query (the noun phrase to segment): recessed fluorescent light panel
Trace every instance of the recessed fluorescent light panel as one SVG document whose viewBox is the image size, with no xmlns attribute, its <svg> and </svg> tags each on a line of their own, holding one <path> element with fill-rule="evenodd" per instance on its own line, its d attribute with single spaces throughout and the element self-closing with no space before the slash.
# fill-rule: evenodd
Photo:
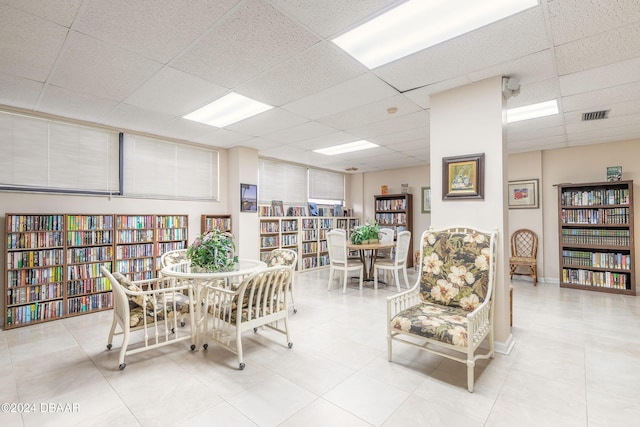
<svg viewBox="0 0 640 427">
<path fill-rule="evenodd" d="M 479 28 L 538 5 L 538 0 L 493 0 L 489 1 L 471 0 L 411 0 L 334 39 L 333 42 L 367 67 L 372 69 Z"/>
<path fill-rule="evenodd" d="M 557 100 L 553 100 L 511 109 L 507 109 L 507 122 L 510 123 L 557 114 L 559 113 L 557 102 Z"/>
<path fill-rule="evenodd" d="M 232 92 L 211 103 L 183 117 L 183 118 L 221 128 L 253 116 L 273 108 L 272 106 L 259 102 L 239 94 Z"/>
<path fill-rule="evenodd" d="M 334 155 L 363 150 L 378 147 L 378 145 L 365 140 L 362 140 L 354 142 L 315 150 L 313 150 L 314 152 L 323 154 L 328 155 Z"/>
</svg>

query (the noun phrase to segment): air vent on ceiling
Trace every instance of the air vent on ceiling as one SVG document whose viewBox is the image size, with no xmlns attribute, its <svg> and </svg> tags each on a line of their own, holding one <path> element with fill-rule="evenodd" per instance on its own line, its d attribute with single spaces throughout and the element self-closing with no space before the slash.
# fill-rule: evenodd
<svg viewBox="0 0 640 427">
<path fill-rule="evenodd" d="M 608 118 L 608 114 L 610 110 L 603 110 L 599 111 L 595 111 L 582 114 L 582 121 L 588 121 L 599 120 Z"/>
</svg>

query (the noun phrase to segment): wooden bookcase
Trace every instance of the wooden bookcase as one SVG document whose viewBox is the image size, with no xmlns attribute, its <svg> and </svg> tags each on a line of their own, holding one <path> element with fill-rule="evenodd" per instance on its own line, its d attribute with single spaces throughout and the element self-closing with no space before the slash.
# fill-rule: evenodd
<svg viewBox="0 0 640 427">
<path fill-rule="evenodd" d="M 183 215 L 44 214 L 7 214 L 6 219 L 7 253 L 5 267 L 6 291 L 5 329 L 9 329 L 112 308 L 112 295 L 108 281 L 100 275 L 99 269 L 103 265 L 111 271 L 119 271 L 135 280 L 155 277 L 159 264 L 159 257 L 167 250 L 187 248 L 188 234 L 188 217 Z"/>
<path fill-rule="evenodd" d="M 209 231 L 216 230 L 227 232 L 231 233 L 232 230 L 231 215 L 227 214 L 221 215 L 212 215 L 203 214 L 201 217 L 201 233 L 203 234 Z"/>
<path fill-rule="evenodd" d="M 394 230 L 395 237 L 399 231 L 408 231 L 412 232 L 410 246 L 411 249 L 413 246 L 412 204 L 412 194 L 387 194 L 383 195 L 374 195 L 375 220 L 381 228 L 390 228 Z M 411 253 L 407 256 L 407 267 L 413 267 L 413 257 Z"/>
<path fill-rule="evenodd" d="M 272 250 L 280 248 L 292 249 L 299 254 L 298 269 L 303 270 L 313 269 L 328 266 L 329 260 L 326 238 L 326 233 L 335 228 L 343 228 L 349 232 L 361 222 L 358 218 L 332 217 L 274 217 L 266 216 L 260 218 L 260 258 L 264 260 L 269 257 Z"/>
<path fill-rule="evenodd" d="M 635 275 L 634 226 L 633 199 L 633 181 L 613 181 L 579 184 L 558 184 L 558 203 L 560 287 L 633 295 L 636 295 Z"/>
</svg>

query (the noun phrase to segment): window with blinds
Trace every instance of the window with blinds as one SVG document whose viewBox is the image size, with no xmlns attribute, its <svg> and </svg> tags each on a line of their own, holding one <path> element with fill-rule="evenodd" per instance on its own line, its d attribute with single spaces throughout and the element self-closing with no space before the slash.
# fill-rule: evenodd
<svg viewBox="0 0 640 427">
<path fill-rule="evenodd" d="M 274 200 L 282 201 L 287 205 L 307 205 L 307 168 L 305 167 L 286 163 L 260 159 L 259 161 L 258 194 L 259 203 L 265 204 L 269 204 Z"/>
<path fill-rule="evenodd" d="M 125 196 L 156 198 L 189 199 L 218 200 L 219 188 L 219 159 L 218 152 L 210 149 L 194 147 L 142 136 L 126 134 L 124 139 L 123 150 L 124 157 L 123 166 L 123 191 Z"/>
<path fill-rule="evenodd" d="M 97 194 L 117 194 L 119 190 L 119 134 L 115 132 L 13 113 L 0 111 L 0 187 L 9 190 L 63 192 Z"/>
<path fill-rule="evenodd" d="M 345 179 L 344 174 L 314 169 L 309 169 L 309 199 L 318 203 L 324 203 L 331 204 L 344 202 L 345 197 Z"/>
</svg>

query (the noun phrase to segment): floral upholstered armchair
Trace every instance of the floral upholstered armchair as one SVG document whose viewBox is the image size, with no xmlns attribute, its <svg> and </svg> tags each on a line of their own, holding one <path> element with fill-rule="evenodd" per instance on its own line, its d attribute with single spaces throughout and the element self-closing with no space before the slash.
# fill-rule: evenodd
<svg viewBox="0 0 640 427">
<path fill-rule="evenodd" d="M 426 230 L 421 237 L 420 270 L 418 281 L 412 289 L 387 299 L 388 359 L 392 360 L 392 343 L 397 341 L 467 364 L 467 388 L 472 393 L 474 384 L 474 369 L 476 360 L 494 358 L 493 305 L 497 244 L 497 232 L 483 232 L 469 228 L 451 228 L 442 230 Z M 476 354 L 480 344 L 488 338 L 488 352 Z M 455 356 L 452 351 L 461 353 L 465 356 Z"/>
</svg>

